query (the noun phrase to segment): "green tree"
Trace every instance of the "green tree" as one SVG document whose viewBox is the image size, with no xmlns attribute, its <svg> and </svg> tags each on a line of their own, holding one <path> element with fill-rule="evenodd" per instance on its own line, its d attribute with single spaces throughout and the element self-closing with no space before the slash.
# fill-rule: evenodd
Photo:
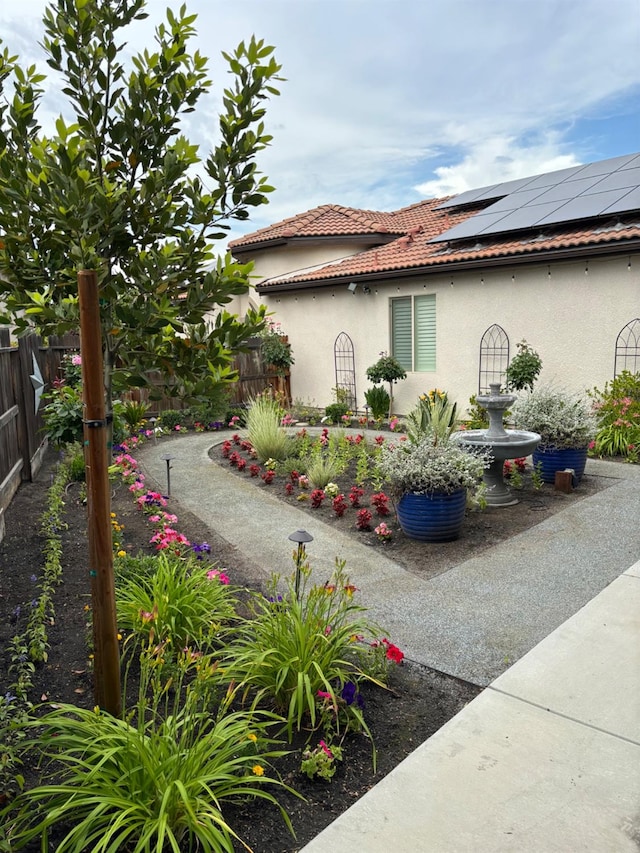
<svg viewBox="0 0 640 853">
<path fill-rule="evenodd" d="M 393 399 L 393 384 L 398 381 L 407 377 L 406 372 L 395 357 L 389 355 L 385 352 L 382 352 L 378 361 L 366 369 L 367 378 L 376 385 L 382 382 L 387 382 L 389 385 L 389 419 L 392 415 Z"/>
<path fill-rule="evenodd" d="M 37 122 L 44 78 L 33 66 L 23 69 L 5 47 L 0 54 L 0 218 L 0 320 L 13 322 L 21 332 L 31 327 L 45 335 L 78 328 L 77 270 L 90 268 L 98 273 L 106 396 L 127 386 L 147 384 L 146 371 L 159 368 L 167 386 L 192 398 L 203 399 L 214 385 L 234 378 L 230 364 L 233 352 L 264 327 L 264 309 L 249 313 L 242 322 L 224 308 L 234 296 L 246 292 L 251 267 L 213 253 L 215 241 L 225 237 L 233 220 L 246 220 L 250 208 L 267 202 L 271 188 L 257 169 L 256 155 L 271 142 L 263 123 L 266 98 L 278 94 L 272 82 L 282 79 L 271 48 L 253 37 L 225 56 L 233 81 L 223 94 L 217 143 L 204 160 L 181 131 L 181 122 L 210 88 L 206 58 L 188 49 L 196 18 L 183 6 L 157 27 L 154 48 L 135 55 L 128 67 L 123 58 L 122 32 L 134 21 L 147 17 L 144 0 L 58 0 L 45 9 L 43 45 L 49 66 L 60 75 L 72 118 L 58 117 L 53 135 L 46 136 Z"/>
</svg>

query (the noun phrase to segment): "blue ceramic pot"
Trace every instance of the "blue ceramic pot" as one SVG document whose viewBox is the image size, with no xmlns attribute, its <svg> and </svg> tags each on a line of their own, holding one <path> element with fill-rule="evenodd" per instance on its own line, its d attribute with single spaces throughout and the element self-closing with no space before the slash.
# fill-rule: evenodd
<svg viewBox="0 0 640 853">
<path fill-rule="evenodd" d="M 567 448 L 559 449 L 551 446 L 539 447 L 532 453 L 533 467 L 541 466 L 539 470 L 544 482 L 554 484 L 556 471 L 562 471 L 566 469 L 571 469 L 575 470 L 574 485 L 579 483 L 584 473 L 587 457 L 587 448 Z"/>
<path fill-rule="evenodd" d="M 466 504 L 466 490 L 462 488 L 450 494 L 435 493 L 429 494 L 417 494 L 409 493 L 402 496 L 397 505 L 397 517 L 403 532 L 410 538 L 426 542 L 445 542 L 454 540 L 459 537 L 465 514 Z"/>
</svg>

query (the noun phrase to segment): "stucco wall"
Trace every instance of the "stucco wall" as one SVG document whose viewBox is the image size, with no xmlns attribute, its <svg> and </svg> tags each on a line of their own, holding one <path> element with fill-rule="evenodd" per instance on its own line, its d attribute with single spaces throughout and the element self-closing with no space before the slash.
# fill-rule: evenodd
<svg viewBox="0 0 640 853">
<path fill-rule="evenodd" d="M 543 366 L 541 381 L 553 382 L 577 391 L 600 386 L 613 377 L 615 339 L 623 326 L 640 315 L 640 255 L 597 259 L 586 261 L 507 267 L 371 284 L 371 293 L 350 293 L 345 285 L 261 297 L 288 334 L 296 362 L 292 370 L 292 397 L 322 407 L 333 401 L 332 389 L 335 384 L 333 343 L 340 332 L 347 332 L 354 342 L 358 406 L 364 405 L 364 392 L 370 384 L 365 377 L 366 368 L 377 360 L 381 351 L 390 350 L 389 297 L 424 293 L 436 295 L 436 372 L 412 373 L 395 387 L 395 411 L 405 413 L 412 408 L 418 395 L 436 387 L 445 390 L 465 409 L 470 395 L 477 392 L 480 339 L 488 327 L 497 322 L 509 336 L 511 357 L 516 354 L 516 343 L 524 338 L 541 355 Z M 260 278 L 275 275 L 273 263 L 256 262 L 256 272 Z M 284 252 L 277 263 L 286 262 Z"/>
</svg>

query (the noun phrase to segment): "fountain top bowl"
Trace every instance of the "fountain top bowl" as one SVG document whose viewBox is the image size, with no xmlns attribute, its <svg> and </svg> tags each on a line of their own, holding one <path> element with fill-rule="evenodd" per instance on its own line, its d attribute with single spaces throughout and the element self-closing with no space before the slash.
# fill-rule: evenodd
<svg viewBox="0 0 640 853">
<path fill-rule="evenodd" d="M 467 430 L 456 432 L 453 436 L 458 443 L 489 449 L 495 459 L 502 460 L 525 457 L 531 454 L 541 441 L 541 436 L 537 433 L 519 430 L 505 430 L 505 435 L 497 438 L 490 437 L 487 430 L 479 429 L 477 430 Z"/>
</svg>

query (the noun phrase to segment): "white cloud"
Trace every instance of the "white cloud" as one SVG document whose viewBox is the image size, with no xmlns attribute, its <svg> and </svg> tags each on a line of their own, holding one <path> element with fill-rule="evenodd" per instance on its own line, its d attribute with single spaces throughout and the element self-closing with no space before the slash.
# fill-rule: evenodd
<svg viewBox="0 0 640 853">
<path fill-rule="evenodd" d="M 277 189 L 267 207 L 258 208 L 247 227 L 248 231 L 325 202 L 388 210 L 415 202 L 425 195 L 437 195 L 632 151 L 634 143 L 617 131 L 617 116 L 623 111 L 638 113 L 640 34 L 638 0 L 394 0 L 236 0 L 232 3 L 187 0 L 188 9 L 198 13 L 198 47 L 210 59 L 215 94 L 189 119 L 188 134 L 205 146 L 215 137 L 216 111 L 227 76 L 218 54 L 254 34 L 276 47 L 276 56 L 283 65 L 282 95 L 268 104 L 267 125 L 274 142 L 259 164 Z M 21 0 L 19 7 L 5 0 L 0 23 L 6 43 L 34 59 L 38 20 L 45 0 Z M 150 21 L 137 24 L 129 39 L 136 50 L 151 43 L 153 26 L 163 17 L 165 2 L 149 0 Z M 47 102 L 50 116 L 61 107 L 58 97 Z"/>
</svg>

